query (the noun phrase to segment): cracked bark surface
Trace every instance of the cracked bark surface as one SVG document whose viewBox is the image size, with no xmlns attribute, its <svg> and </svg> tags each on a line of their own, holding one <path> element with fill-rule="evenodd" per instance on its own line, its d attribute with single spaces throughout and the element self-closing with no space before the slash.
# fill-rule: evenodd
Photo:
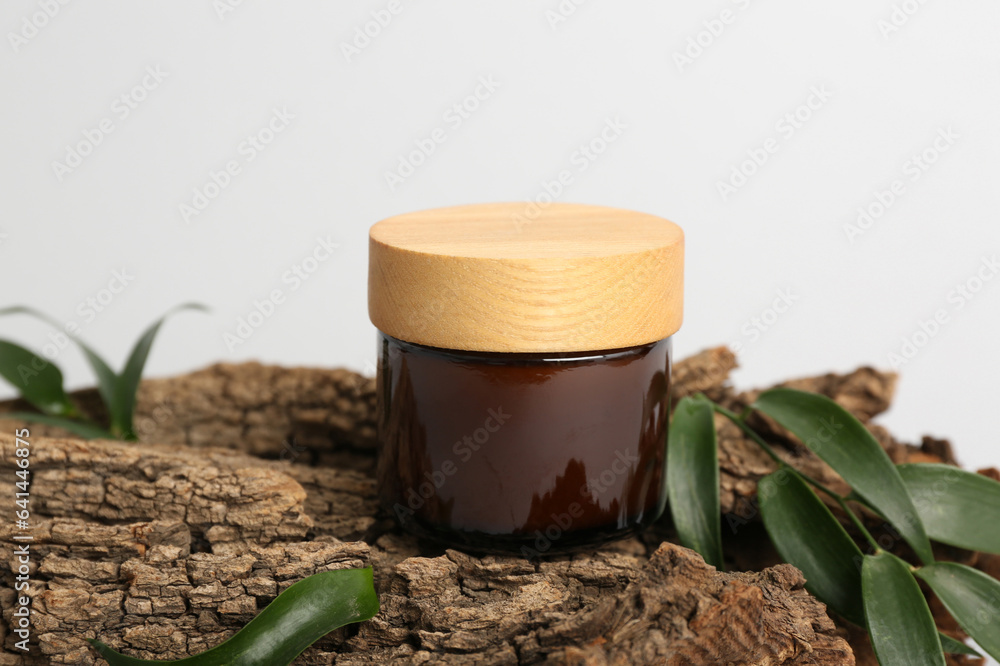
<svg viewBox="0 0 1000 666">
<path fill-rule="evenodd" d="M 773 463 L 728 423 L 719 423 L 727 558 L 746 573 L 718 573 L 689 551 L 666 541 L 673 536 L 665 520 L 640 536 L 589 552 L 531 562 L 520 558 L 476 557 L 420 542 L 397 531 L 392 520 L 378 513 L 374 485 L 374 381 L 345 371 L 246 365 L 217 365 L 180 377 L 142 382 L 135 423 L 144 444 L 43 438 L 59 431 L 32 426 L 33 511 L 34 657 L 24 658 L 2 625 L 0 664 L 101 664 L 82 639 L 96 636 L 134 656 L 171 659 L 204 650 L 232 634 L 284 588 L 303 577 L 325 569 L 374 565 L 382 611 L 373 621 L 326 636 L 295 662 L 303 664 L 504 664 L 527 663 L 604 664 L 855 664 L 874 664 L 863 635 L 834 626 L 821 604 L 804 591 L 800 572 L 778 562 L 760 528 L 755 507 L 756 480 L 773 470 Z M 921 447 L 904 446 L 869 421 L 890 404 L 896 377 L 863 367 L 854 373 L 799 380 L 788 385 L 829 394 L 867 423 L 895 460 L 954 461 L 947 441 L 925 439 Z M 725 383 L 736 362 L 730 351 L 719 347 L 675 364 L 674 397 L 703 392 L 733 409 L 742 409 L 756 394 L 735 392 Z M 754 423 L 789 462 L 834 486 L 841 482 L 829 469 L 774 424 Z M 12 494 L 13 422 L 0 420 L 0 494 Z M 10 519 L 0 529 L 4 584 L 0 604 L 8 622 L 13 605 Z M 946 554 L 998 574 L 996 558 L 955 550 Z M 88 413 L 101 418 L 95 391 L 82 391 L 73 397 Z M 0 404 L 0 412 L 24 406 L 13 401 Z"/>
<path fill-rule="evenodd" d="M 307 462 L 314 456 L 352 448 L 373 451 L 375 446 L 375 380 L 344 369 L 288 368 L 250 362 L 241 364 L 217 364 L 201 370 L 171 378 L 143 380 L 137 396 L 134 426 L 140 440 L 162 444 L 179 444 L 233 448 L 255 455 Z M 96 390 L 88 389 L 72 394 L 83 413 L 100 422 L 108 418 Z M 0 411 L 31 410 L 29 404 L 19 401 L 0 402 Z M 61 428 L 34 425 L 32 432 L 41 435 L 67 435 Z"/>
<path fill-rule="evenodd" d="M 14 652 L 7 636 L 2 663 L 96 664 L 83 639 L 94 636 L 144 658 L 173 658 L 201 651 L 225 639 L 292 581 L 325 569 L 374 564 L 384 612 L 347 641 L 345 631 L 322 640 L 298 661 L 303 664 L 420 663 L 630 663 L 635 654 L 673 664 L 727 662 L 757 653 L 761 663 L 850 663 L 850 650 L 820 605 L 803 590 L 801 575 L 788 565 L 757 574 L 720 574 L 688 550 L 664 542 L 648 559 L 646 546 L 636 539 L 590 554 L 533 563 L 520 558 L 474 557 L 452 550 L 436 557 L 418 556 L 426 549 L 409 537 L 388 531 L 369 544 L 348 540 L 363 528 L 348 522 L 313 522 L 305 515 L 308 505 L 343 507 L 337 496 L 355 494 L 352 516 L 377 525 L 373 483 L 356 471 L 305 467 L 218 449 L 203 449 L 194 465 L 188 446 L 151 446 L 140 453 L 128 443 L 32 438 L 37 515 L 59 515 L 35 522 L 34 619 L 40 657 L 25 660 Z M 14 545 L 10 526 L 0 531 L 2 562 L 12 562 Z M 0 435 L 2 460 L 13 460 L 14 438 Z M 1 600 L 8 616 L 13 606 L 9 584 Z"/>
</svg>

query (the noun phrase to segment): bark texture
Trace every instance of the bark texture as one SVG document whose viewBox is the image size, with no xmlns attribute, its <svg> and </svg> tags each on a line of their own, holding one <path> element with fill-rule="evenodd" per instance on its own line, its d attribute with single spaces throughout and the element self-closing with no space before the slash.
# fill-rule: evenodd
<svg viewBox="0 0 1000 666">
<path fill-rule="evenodd" d="M 477 557 L 423 543 L 401 533 L 377 509 L 374 479 L 374 381 L 347 371 L 272 367 L 250 364 L 216 366 L 176 378 L 144 381 L 140 391 L 135 425 L 144 443 L 90 442 L 60 437 L 57 430 L 32 426 L 32 554 L 33 640 L 31 657 L 18 651 L 7 629 L 13 607 L 14 542 L 10 518 L 0 525 L 0 574 L 3 578 L 0 664 L 100 664 L 83 639 L 94 636 L 136 657 L 167 659 L 197 653 L 227 638 L 289 584 L 320 570 L 374 565 L 382 610 L 373 621 L 326 636 L 296 661 L 302 664 L 748 664 L 852 664 L 874 664 L 863 634 L 836 627 L 820 603 L 805 592 L 801 574 L 791 566 L 778 564 L 756 517 L 756 482 L 775 465 L 733 427 L 719 422 L 727 559 L 748 573 L 717 573 L 692 552 L 668 542 L 674 536 L 665 520 L 640 536 L 585 553 L 530 562 L 516 557 Z M 895 460 L 953 460 L 948 442 L 926 439 L 919 448 L 902 445 L 870 420 L 890 404 L 896 376 L 863 368 L 847 375 L 829 375 L 787 383 L 831 396 L 867 423 Z M 674 374 L 674 398 L 701 392 L 737 410 L 756 396 L 733 391 L 726 382 L 737 361 L 721 347 L 677 363 Z M 788 461 L 835 486 L 843 482 L 777 425 L 760 420 L 755 424 Z M 0 496 L 13 496 L 13 422 L 0 419 Z M 957 550 L 947 554 L 997 575 L 1000 566 L 994 558 Z M 95 391 L 83 391 L 73 396 L 95 419 L 103 417 Z M 0 404 L 0 412 L 25 408 L 14 401 Z"/>
<path fill-rule="evenodd" d="M 201 370 L 172 378 L 143 380 L 138 396 L 133 427 L 141 440 L 162 444 L 184 444 L 195 447 L 209 446 L 231 448 L 255 455 L 307 462 L 314 456 L 352 448 L 373 451 L 375 444 L 375 380 L 344 369 L 287 368 L 250 362 L 241 364 L 217 364 Z M 78 391 L 73 396 L 83 412 L 99 422 L 107 416 L 96 389 Z M 31 432 L 42 435 L 66 435 L 58 428 L 35 425 Z M 0 404 L 0 412 L 32 408 L 20 400 Z"/>
</svg>

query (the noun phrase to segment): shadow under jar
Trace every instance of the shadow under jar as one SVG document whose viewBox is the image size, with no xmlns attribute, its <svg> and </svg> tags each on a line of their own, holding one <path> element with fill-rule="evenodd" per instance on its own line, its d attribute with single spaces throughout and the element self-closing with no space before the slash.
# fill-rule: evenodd
<svg viewBox="0 0 1000 666">
<path fill-rule="evenodd" d="M 680 325 L 683 237 L 677 225 L 649 215 L 600 207 L 555 204 L 525 228 L 515 229 L 510 220 L 512 209 L 523 210 L 524 203 L 435 210 L 391 218 L 372 227 L 369 304 L 378 335 L 377 421 L 379 444 L 378 479 L 380 504 L 410 532 L 470 551 L 516 551 L 530 557 L 591 546 L 634 533 L 659 518 L 666 502 L 665 469 L 672 334 Z"/>
</svg>

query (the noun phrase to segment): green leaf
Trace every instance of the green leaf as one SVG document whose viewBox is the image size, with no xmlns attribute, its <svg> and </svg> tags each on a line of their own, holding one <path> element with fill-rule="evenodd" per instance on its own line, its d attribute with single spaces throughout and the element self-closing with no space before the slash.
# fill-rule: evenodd
<svg viewBox="0 0 1000 666">
<path fill-rule="evenodd" d="M 679 401 L 673 414 L 669 430 L 667 460 L 667 478 L 669 502 L 674 524 L 682 544 L 700 553 L 707 563 L 722 571 L 724 565 L 721 542 L 721 517 L 719 491 L 719 470 L 713 408 L 706 399 L 687 397 Z"/>
<path fill-rule="evenodd" d="M 65 326 L 55 319 L 37 310 L 24 306 L 14 306 L 0 309 L 0 316 L 10 314 L 25 314 L 41 320 L 58 330 L 61 334 L 74 341 L 80 348 L 95 374 L 97 381 L 99 392 L 108 410 L 113 428 L 120 426 L 119 418 L 120 414 L 114 399 L 114 394 L 117 377 L 115 373 L 99 354 L 74 335 L 64 332 Z"/>
<path fill-rule="evenodd" d="M 52 415 L 74 415 L 77 411 L 63 388 L 63 374 L 55 364 L 15 343 L 0 339 L 0 374 L 18 390 L 21 397 L 43 412 Z"/>
<path fill-rule="evenodd" d="M 120 411 L 120 427 L 124 437 L 129 440 L 137 438 L 132 429 L 132 422 L 136 400 L 137 391 L 141 380 L 143 370 L 153 343 L 160 328 L 169 316 L 177 311 L 192 309 L 196 310 L 207 311 L 205 306 L 195 303 L 188 303 L 173 308 L 149 327 L 135 345 L 115 386 L 115 401 Z"/>
<path fill-rule="evenodd" d="M 860 626 L 864 626 L 864 611 L 862 603 L 860 565 L 863 556 L 861 551 L 829 509 L 795 472 L 783 468 L 761 479 L 758 484 L 761 514 L 765 526 L 782 558 L 800 569 L 805 577 L 808 590 L 842 616 Z"/>
<path fill-rule="evenodd" d="M 963 654 L 973 656 L 980 658 L 983 657 L 978 652 L 964 643 L 945 634 L 939 632 L 939 637 L 943 650 L 947 654 Z"/>
<path fill-rule="evenodd" d="M 74 433 L 86 439 L 115 439 L 111 433 L 96 425 L 86 421 L 75 420 L 58 416 L 27 412 L 0 412 L 0 419 L 9 419 L 55 426 Z"/>
<path fill-rule="evenodd" d="M 1000 529 L 984 529 L 984 526 L 1000 526 L 1000 483 L 987 477 L 944 464 L 901 464 L 897 467 L 931 539 L 966 549 L 996 553 L 1000 553 Z"/>
<path fill-rule="evenodd" d="M 915 573 L 928 584 L 960 626 L 993 658 L 1000 660 L 1000 582 L 985 573 L 967 566 L 954 563 L 942 562 L 921 568 Z M 979 529 L 997 529 L 995 524 L 982 524 Z"/>
<path fill-rule="evenodd" d="M 90 643 L 111 666 L 140 666 L 150 664 L 174 664 L 188 666 L 285 666 L 320 637 L 344 625 L 370 619 L 379 612 L 379 604 L 373 585 L 372 567 L 362 569 L 351 569 L 322 572 L 308 577 L 290 586 L 242 629 L 222 644 L 195 656 L 169 661 L 144 660 L 122 655 L 98 640 L 90 639 Z"/>
<path fill-rule="evenodd" d="M 802 442 L 835 470 L 863 498 L 891 523 L 911 546 L 924 563 L 933 563 L 933 555 L 927 534 L 899 473 L 884 450 L 866 428 L 855 418 L 831 399 L 817 394 L 779 387 L 762 393 L 752 407 L 771 417 L 798 437 Z"/>
<path fill-rule="evenodd" d="M 873 556 L 865 556 L 862 568 L 862 586 L 868 630 L 874 652 L 882 666 L 945 666 L 945 660 L 938 632 L 925 598 L 906 563 L 886 551 Z"/>
</svg>

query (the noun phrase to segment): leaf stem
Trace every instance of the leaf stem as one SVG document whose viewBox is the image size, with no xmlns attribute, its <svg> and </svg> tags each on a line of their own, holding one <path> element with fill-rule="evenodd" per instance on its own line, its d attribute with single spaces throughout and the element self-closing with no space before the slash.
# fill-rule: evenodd
<svg viewBox="0 0 1000 666">
<path fill-rule="evenodd" d="M 869 544 L 879 553 L 883 550 L 862 522 L 847 503 L 847 498 L 832 490 L 822 483 L 808 475 L 798 470 L 783 460 L 769 444 L 755 431 L 746 424 L 746 419 L 752 408 L 748 405 L 740 415 L 710 400 L 713 410 L 728 418 L 778 464 L 779 468 L 787 469 L 818 489 L 838 503 L 841 508 Z"/>
<path fill-rule="evenodd" d="M 862 522 L 848 505 L 846 498 L 837 495 L 836 500 L 842 509 L 847 515 L 855 526 L 864 537 L 867 542 L 872 546 L 876 554 L 883 552 L 883 550 Z"/>
<path fill-rule="evenodd" d="M 710 401 L 714 410 L 728 418 L 767 453 L 779 466 L 787 466 L 784 460 L 781 459 L 770 445 L 745 423 L 744 417 L 714 402 Z"/>
</svg>

